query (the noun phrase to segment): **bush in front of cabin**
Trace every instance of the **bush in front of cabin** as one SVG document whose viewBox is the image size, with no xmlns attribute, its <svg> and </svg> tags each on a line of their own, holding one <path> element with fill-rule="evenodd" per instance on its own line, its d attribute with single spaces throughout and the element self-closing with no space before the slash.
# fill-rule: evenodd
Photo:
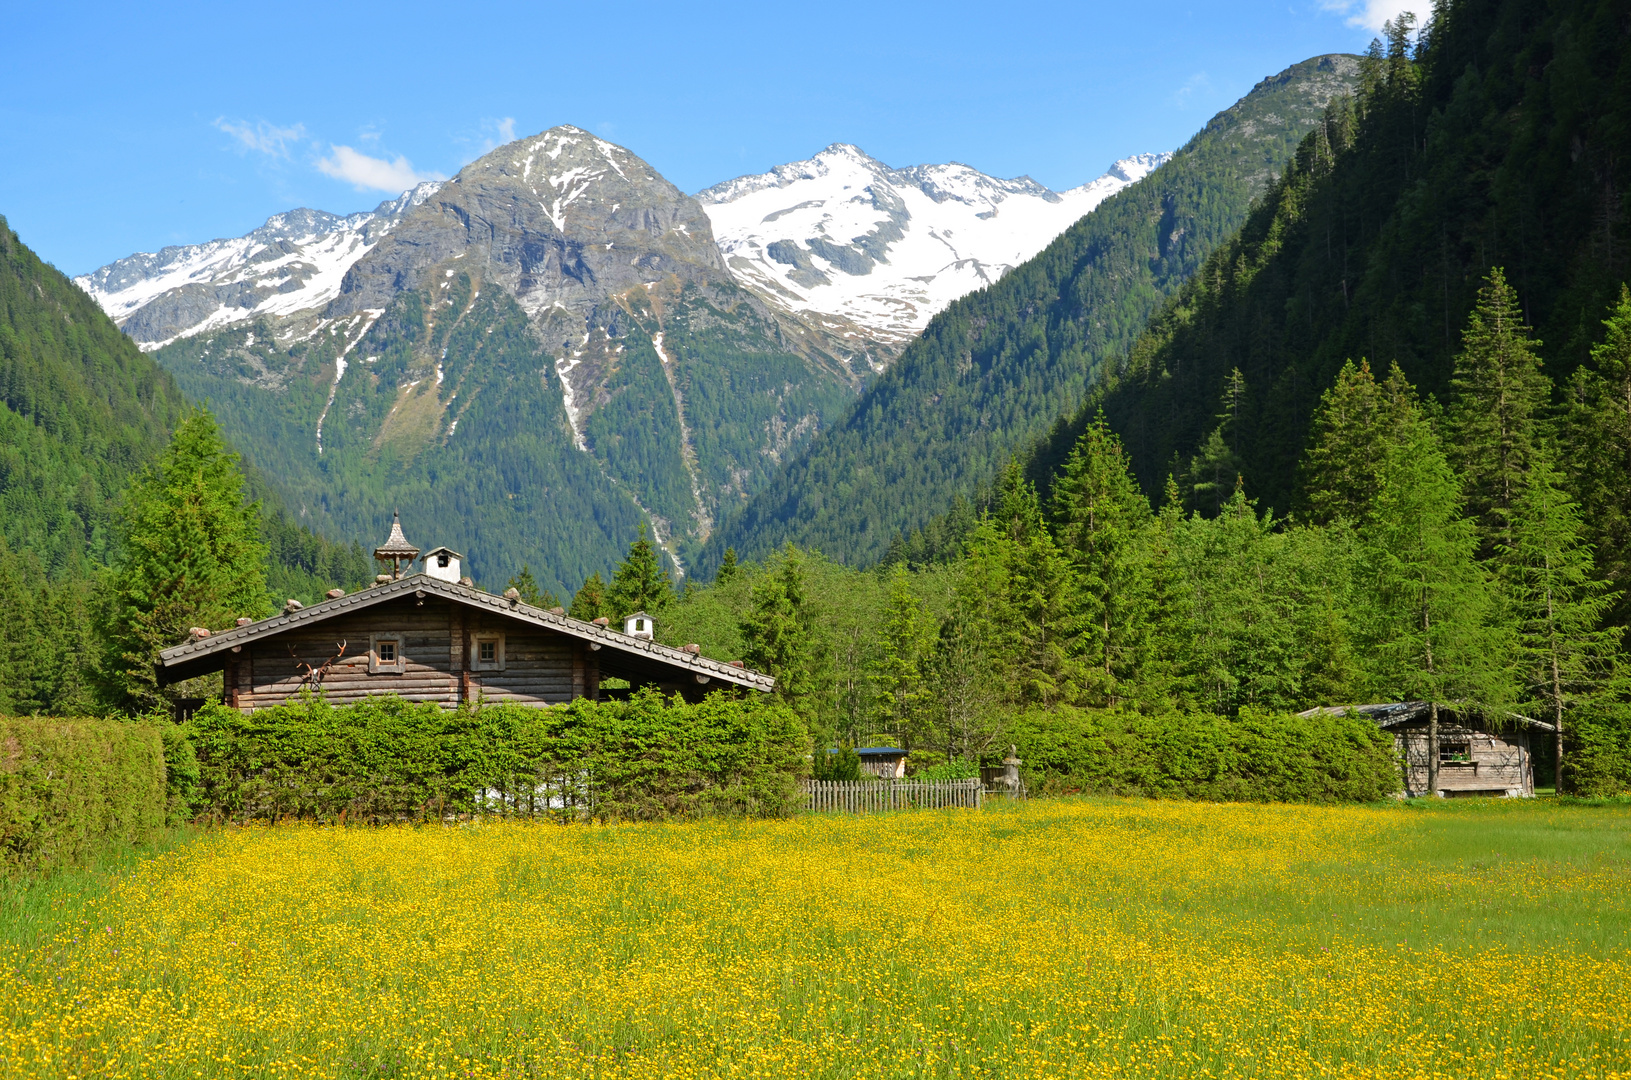
<svg viewBox="0 0 1631 1080">
<path fill-rule="evenodd" d="M 152 840 L 166 822 L 167 791 L 163 733 L 151 725 L 114 720 L 0 717 L 0 871 L 8 873 L 43 871 L 81 864 L 106 848 Z"/>
<path fill-rule="evenodd" d="M 1391 737 L 1366 718 L 1346 715 L 1301 716 L 1248 709 L 1235 718 L 1185 710 L 1148 714 L 1126 709 L 1088 710 L 1062 708 L 1024 712 L 1015 718 L 1012 732 L 1031 791 L 1045 793 L 1072 791 L 1097 794 L 1218 800 L 1332 803 L 1374 801 L 1399 790 L 1399 773 Z"/>
<path fill-rule="evenodd" d="M 192 720 L 192 737 L 200 762 L 200 807 L 209 816 L 231 820 L 307 819 L 373 822 L 437 818 L 451 813 L 651 820 L 710 814 L 785 815 L 794 809 L 807 734 L 791 710 L 766 698 L 715 694 L 694 705 L 647 690 L 617 702 L 578 701 L 549 709 L 501 703 L 454 710 L 387 696 L 342 708 L 313 697 L 245 715 L 220 704 L 207 705 Z"/>
</svg>

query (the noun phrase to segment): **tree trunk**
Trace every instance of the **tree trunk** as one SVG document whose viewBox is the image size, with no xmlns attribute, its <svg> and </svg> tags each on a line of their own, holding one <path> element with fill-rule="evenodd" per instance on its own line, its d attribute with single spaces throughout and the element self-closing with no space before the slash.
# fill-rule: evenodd
<svg viewBox="0 0 1631 1080">
<path fill-rule="evenodd" d="M 1438 798 L 1439 751 L 1439 714 L 1437 702 L 1430 702 L 1428 740 L 1428 798 Z"/>
</svg>

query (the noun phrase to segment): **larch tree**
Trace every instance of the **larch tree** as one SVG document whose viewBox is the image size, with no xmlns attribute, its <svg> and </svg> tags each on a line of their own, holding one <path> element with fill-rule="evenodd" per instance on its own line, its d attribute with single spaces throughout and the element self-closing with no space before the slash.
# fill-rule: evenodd
<svg viewBox="0 0 1631 1080">
<path fill-rule="evenodd" d="M 1416 422 L 1387 448 L 1376 509 L 1361 535 L 1361 593 L 1369 601 L 1362 632 L 1374 692 L 1386 700 L 1429 702 L 1428 790 L 1437 792 L 1439 756 L 1439 710 L 1445 704 L 1496 711 L 1511 703 L 1506 660 L 1508 644 L 1495 622 L 1494 595 L 1477 557 L 1479 538 L 1474 521 L 1462 515 L 1461 485 L 1438 440 L 1425 422 Z"/>
<path fill-rule="evenodd" d="M 266 548 L 260 537 L 259 504 L 246 501 L 237 455 L 229 452 L 213 417 L 201 408 L 182 419 L 162 456 L 138 477 L 127 494 L 121 515 L 121 554 L 111 572 L 106 615 L 100 622 L 103 640 L 100 682 L 111 706 L 129 709 L 149 709 L 200 691 L 198 680 L 160 690 L 154 668 L 160 650 L 182 643 L 192 627 L 216 630 L 230 627 L 238 617 L 259 617 L 269 610 L 265 576 Z"/>
<path fill-rule="evenodd" d="M 1573 708 L 1588 703 L 1607 689 L 1615 673 L 1621 629 L 1602 625 L 1613 598 L 1608 583 L 1598 577 L 1591 548 L 1583 541 L 1580 509 L 1562 489 L 1562 476 L 1543 454 L 1532 465 L 1528 482 L 1511 509 L 1512 540 L 1498 551 L 1498 564 L 1518 636 L 1519 672 L 1523 696 L 1541 706 L 1555 727 L 1558 792 L 1564 790 L 1564 718 Z"/>
<path fill-rule="evenodd" d="M 873 678 L 877 686 L 878 720 L 899 738 L 908 737 L 916 725 L 924 694 L 924 660 L 930 644 L 928 634 L 929 616 L 912 585 L 912 576 L 905 566 L 896 565 L 890 575 L 887 599 L 879 629 L 882 649 Z"/>
<path fill-rule="evenodd" d="M 1464 482 L 1468 510 L 1478 528 L 1481 555 L 1491 555 L 1498 546 L 1511 543 L 1511 514 L 1537 453 L 1542 433 L 1542 416 L 1549 402 L 1551 386 L 1536 351 L 1541 343 L 1530 336 L 1516 293 L 1507 282 L 1500 268 L 1493 268 L 1486 279 L 1463 334 L 1461 351 L 1456 357 L 1451 383 L 1452 395 L 1446 418 L 1450 459 Z"/>
</svg>

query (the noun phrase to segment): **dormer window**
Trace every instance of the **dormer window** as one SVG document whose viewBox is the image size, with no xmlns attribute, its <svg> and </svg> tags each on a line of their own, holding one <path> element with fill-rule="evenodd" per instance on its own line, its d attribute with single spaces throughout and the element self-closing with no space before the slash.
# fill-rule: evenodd
<svg viewBox="0 0 1631 1080">
<path fill-rule="evenodd" d="M 379 633 L 371 636 L 368 671 L 372 674 L 405 674 L 405 658 L 402 651 L 402 638 L 399 634 Z"/>
</svg>

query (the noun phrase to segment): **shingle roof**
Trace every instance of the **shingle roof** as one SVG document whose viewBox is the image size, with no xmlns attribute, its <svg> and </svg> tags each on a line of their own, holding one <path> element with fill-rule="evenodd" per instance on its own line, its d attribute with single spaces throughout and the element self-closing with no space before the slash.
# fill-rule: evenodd
<svg viewBox="0 0 1631 1080">
<path fill-rule="evenodd" d="M 537 625 L 634 656 L 640 656 L 743 687 L 768 692 L 776 686 L 774 676 L 709 659 L 696 654 L 524 604 L 474 588 L 416 573 L 387 583 L 371 586 L 358 592 L 178 645 L 160 652 L 159 669 L 172 668 L 303 625 L 320 622 L 335 615 L 362 610 L 391 599 L 414 594 L 436 595 L 457 603 L 494 610 L 506 616 Z"/>
<path fill-rule="evenodd" d="M 1424 701 L 1382 703 L 1318 707 L 1300 712 L 1299 716 L 1307 717 L 1322 713 L 1335 714 L 1350 712 L 1359 714 L 1372 720 L 1383 729 L 1427 718 L 1431 703 Z M 1553 724 L 1511 712 L 1501 714 L 1504 721 L 1517 723 L 1551 733 L 1556 730 Z M 1440 705 L 1441 711 L 1455 713 L 1460 711 L 1452 705 Z"/>
<path fill-rule="evenodd" d="M 385 558 L 396 557 L 413 558 L 418 556 L 419 550 L 407 541 L 401 527 L 399 513 L 393 511 L 393 521 L 390 533 L 386 542 L 374 551 L 375 558 Z"/>
</svg>

